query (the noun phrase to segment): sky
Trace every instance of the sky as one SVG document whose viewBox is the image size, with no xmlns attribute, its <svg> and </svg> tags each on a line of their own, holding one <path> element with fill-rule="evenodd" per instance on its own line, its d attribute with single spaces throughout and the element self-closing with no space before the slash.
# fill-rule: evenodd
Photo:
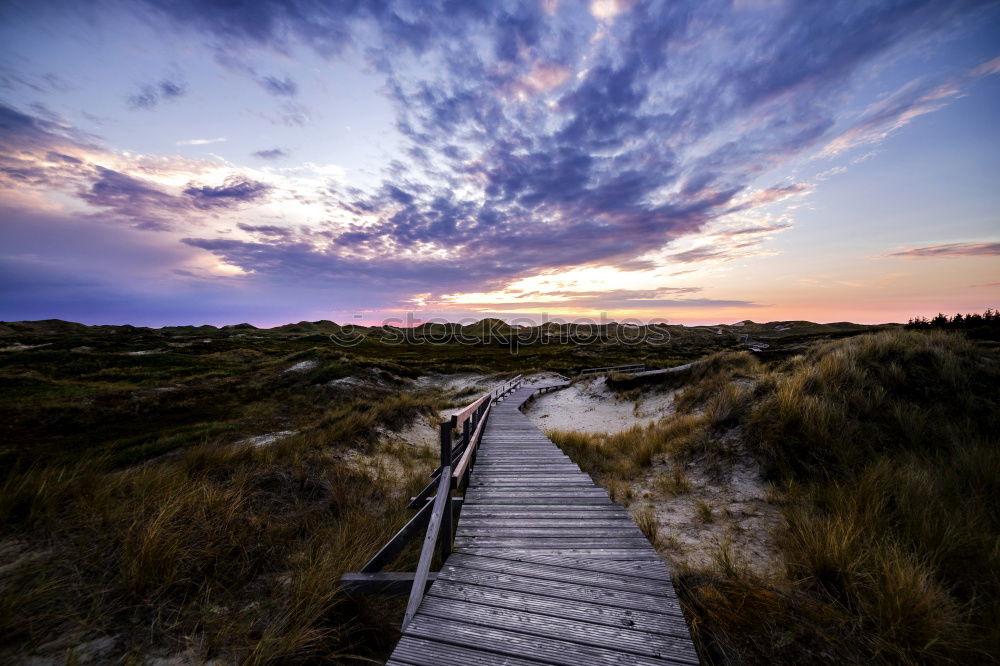
<svg viewBox="0 0 1000 666">
<path fill-rule="evenodd" d="M 137 0 L 80 2 L 0 2 L 0 320 L 61 318 L 91 324 L 275 324 L 324 318 L 346 323 L 472 319 L 665 321 L 690 324 L 788 320 L 879 322 L 1000 307 L 1000 3 L 953 0 L 848 1 L 714 0 L 637 1 L 361 0 Z"/>
</svg>

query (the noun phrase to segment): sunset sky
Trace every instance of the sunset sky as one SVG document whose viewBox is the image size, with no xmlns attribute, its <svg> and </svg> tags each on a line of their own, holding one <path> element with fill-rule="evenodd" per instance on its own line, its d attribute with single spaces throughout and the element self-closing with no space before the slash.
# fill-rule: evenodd
<svg viewBox="0 0 1000 666">
<path fill-rule="evenodd" d="M 59 318 L 93 324 L 278 324 L 306 319 L 373 323 L 411 311 L 415 317 L 601 317 L 695 323 L 786 320 L 881 322 L 1000 306 L 1000 2 L 834 0 L 510 2 L 472 0 L 231 2 L 187 0 L 69 2 L 0 3 L 0 320 Z"/>
</svg>

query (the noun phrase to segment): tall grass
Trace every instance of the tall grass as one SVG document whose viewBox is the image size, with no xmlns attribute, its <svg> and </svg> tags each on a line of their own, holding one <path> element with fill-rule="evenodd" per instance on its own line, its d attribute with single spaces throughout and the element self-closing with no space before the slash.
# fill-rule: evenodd
<svg viewBox="0 0 1000 666">
<path fill-rule="evenodd" d="M 781 581 L 762 581 L 731 567 L 683 572 L 678 581 L 705 659 L 711 663 L 801 663 L 821 661 L 821 654 L 838 655 L 848 663 L 992 663 L 1000 652 L 1000 429 L 1000 363 L 995 354 L 953 333 L 896 330 L 815 345 L 778 368 L 768 369 L 739 355 L 716 356 L 687 377 L 677 397 L 678 413 L 654 425 L 604 437 L 554 432 L 554 440 L 597 478 L 620 485 L 634 479 L 661 453 L 682 459 L 706 455 L 719 461 L 732 453 L 754 453 L 777 486 L 792 489 L 783 498 L 786 527 L 778 537 L 788 576 Z M 845 651 L 828 647 L 838 640 L 849 642 Z M 774 650 L 774 640 L 790 649 Z"/>
<path fill-rule="evenodd" d="M 336 421 L 265 448 L 208 444 L 124 470 L 96 457 L 73 467 L 39 464 L 9 475 L 0 487 L 0 520 L 31 555 L 0 576 L 0 636 L 23 653 L 65 631 L 81 636 L 113 632 L 125 660 L 141 657 L 152 645 L 175 645 L 185 635 L 201 657 L 251 664 L 303 663 L 318 659 L 337 662 L 384 655 L 397 634 L 398 600 L 346 598 L 337 585 L 341 573 L 357 568 L 409 518 L 405 499 L 422 485 L 435 457 L 428 449 L 396 446 L 392 451 L 405 476 L 387 473 L 379 466 L 347 465 L 339 453 L 344 442 L 356 442 L 357 424 L 349 420 L 346 431 L 338 432 Z M 401 398 L 370 407 L 370 412 L 390 423 L 389 413 L 423 409 L 416 401 Z M 404 555 L 399 566 L 411 564 L 412 553 Z"/>
</svg>

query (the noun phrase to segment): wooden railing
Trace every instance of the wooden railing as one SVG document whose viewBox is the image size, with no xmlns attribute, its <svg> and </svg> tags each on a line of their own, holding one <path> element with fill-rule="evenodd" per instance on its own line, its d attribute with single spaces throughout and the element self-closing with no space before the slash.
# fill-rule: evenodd
<svg viewBox="0 0 1000 666">
<path fill-rule="evenodd" d="M 442 561 L 450 554 L 453 542 L 455 509 L 461 504 L 461 498 L 453 497 L 452 491 L 466 486 L 478 446 L 492 405 L 502 400 L 521 385 L 522 376 L 518 375 L 483 395 L 471 404 L 440 424 L 440 466 L 432 472 L 430 481 L 418 494 L 410 499 L 409 507 L 419 510 L 358 572 L 345 573 L 340 580 L 345 590 L 364 593 L 370 592 L 395 593 L 405 592 L 409 587 L 409 600 L 403 622 L 403 628 L 412 619 L 428 586 L 435 576 L 430 570 L 435 551 L 439 552 Z M 392 562 L 423 528 L 426 528 L 416 572 L 382 572 L 383 568 Z"/>
<path fill-rule="evenodd" d="M 593 374 L 600 374 L 612 372 L 618 372 L 627 373 L 640 372 L 646 369 L 643 364 L 633 364 L 631 365 L 627 365 L 592 368 L 586 368 L 579 371 L 578 375 L 581 376 Z"/>
</svg>

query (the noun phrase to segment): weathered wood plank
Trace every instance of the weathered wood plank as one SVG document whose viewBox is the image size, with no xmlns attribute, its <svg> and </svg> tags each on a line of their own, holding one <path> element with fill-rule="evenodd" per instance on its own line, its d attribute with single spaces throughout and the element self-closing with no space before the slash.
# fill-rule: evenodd
<svg viewBox="0 0 1000 666">
<path fill-rule="evenodd" d="M 649 656 L 633 654 L 625 655 L 618 651 L 549 637 L 543 638 L 520 632 L 436 617 L 420 615 L 408 626 L 408 634 L 433 640 L 448 640 L 452 642 L 469 644 L 495 652 L 521 658 L 534 659 L 550 664 L 565 666 L 577 666 L 581 664 L 619 666 L 624 663 L 636 666 L 661 666 L 665 663 L 698 665 L 697 658 L 669 655 Z"/>
<path fill-rule="evenodd" d="M 608 498 L 599 496 L 581 497 L 573 497 L 562 495 L 558 496 L 540 497 L 531 502 L 525 497 L 513 497 L 493 496 L 482 498 L 466 498 L 466 507 L 474 504 L 485 505 L 529 506 L 540 505 L 565 505 L 570 498 L 576 506 L 588 505 L 611 506 L 612 504 Z"/>
<path fill-rule="evenodd" d="M 494 549 L 480 554 L 473 549 L 468 549 L 463 551 L 467 554 L 475 555 L 479 554 L 500 559 L 549 564 L 568 568 L 601 572 L 610 571 L 616 571 L 630 576 L 647 577 L 659 580 L 670 580 L 670 572 L 664 563 L 658 559 L 653 562 L 621 562 L 615 563 L 597 562 L 577 557 L 564 557 L 541 554 L 534 551 L 501 551 Z"/>
<path fill-rule="evenodd" d="M 543 537 L 585 537 L 590 536 L 604 538 L 626 537 L 633 538 L 643 536 L 636 526 L 625 523 L 619 526 L 605 527 L 597 527 L 585 525 L 573 526 L 539 527 L 500 527 L 492 526 L 482 527 L 460 526 L 456 536 L 503 538 L 513 537 L 520 538 Z"/>
<path fill-rule="evenodd" d="M 573 547 L 571 548 L 538 548 L 530 550 L 520 549 L 526 552 L 562 557 L 584 557 L 588 559 L 613 562 L 640 562 L 655 563 L 660 562 L 659 556 L 654 551 L 646 549 L 631 549 L 587 548 Z M 510 552 L 511 548 L 507 546 L 486 547 L 478 545 L 474 547 L 464 547 L 455 549 L 461 552 L 472 554 L 484 554 L 492 552 Z"/>
<path fill-rule="evenodd" d="M 529 593 L 513 592 L 467 584 L 458 584 L 445 579 L 434 584 L 429 592 L 430 596 L 461 600 L 482 605 L 529 611 L 536 613 L 576 619 L 593 623 L 616 627 L 626 627 L 658 634 L 667 633 L 671 635 L 686 634 L 687 630 L 682 613 L 665 611 L 657 612 L 627 609 L 594 603 L 585 603 Z"/>
<path fill-rule="evenodd" d="M 474 556 L 456 553 L 441 571 L 451 571 L 450 567 L 538 577 L 547 580 L 627 591 L 633 591 L 675 599 L 676 595 L 669 580 L 655 580 L 614 573 L 581 570 L 543 564 L 499 560 L 494 558 Z"/>
<path fill-rule="evenodd" d="M 398 659 L 401 663 L 418 666 L 538 666 L 540 662 L 536 660 L 522 659 L 478 649 L 406 635 L 404 635 L 393 652 L 392 659 Z"/>
<path fill-rule="evenodd" d="M 641 537 L 543 537 L 532 538 L 510 537 L 463 537 L 455 539 L 455 548 L 522 548 L 526 549 L 539 548 L 614 548 L 618 550 L 633 548 L 640 550 L 644 550 L 649 547 L 649 542 L 645 538 Z"/>
<path fill-rule="evenodd" d="M 534 613 L 526 610 L 513 611 L 509 609 L 479 606 L 463 601 L 431 597 L 426 600 L 422 614 L 440 618 L 533 635 L 537 637 L 569 641 L 573 643 L 610 649 L 626 653 L 661 658 L 671 658 L 680 663 L 699 663 L 687 642 L 668 635 L 640 633 L 628 626 L 609 627 L 584 621 Z"/>
<path fill-rule="evenodd" d="M 438 580 L 448 580 L 458 584 L 469 584 L 515 592 L 534 594 L 578 602 L 603 604 L 621 608 L 662 613 L 669 611 L 680 612 L 679 602 L 672 598 L 640 592 L 627 591 L 593 585 L 581 585 L 559 581 L 551 581 L 534 577 L 511 574 L 502 574 L 463 568 L 452 568 L 439 571 Z"/>
</svg>

